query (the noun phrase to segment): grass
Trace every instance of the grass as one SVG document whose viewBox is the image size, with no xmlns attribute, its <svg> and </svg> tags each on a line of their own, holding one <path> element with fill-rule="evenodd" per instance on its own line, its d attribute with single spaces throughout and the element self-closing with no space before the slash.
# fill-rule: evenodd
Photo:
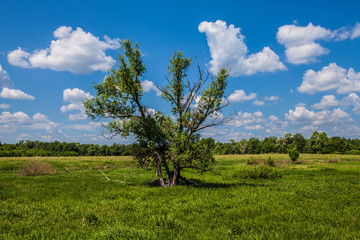
<svg viewBox="0 0 360 240">
<path fill-rule="evenodd" d="M 360 156 L 342 155 L 316 155 L 304 154 L 300 155 L 300 164 L 293 164 L 287 155 L 273 154 L 269 155 L 236 155 L 216 156 L 218 163 L 213 171 L 201 175 L 190 172 L 185 173 L 186 177 L 199 183 L 193 186 L 182 185 L 165 189 L 147 185 L 155 177 L 154 172 L 145 172 L 134 167 L 129 157 L 53 157 L 31 158 L 0 158 L 0 239 L 240 239 L 360 239 Z M 260 166 L 247 164 L 249 159 L 258 160 L 261 166 L 269 156 L 276 161 L 274 169 L 283 177 L 274 179 L 247 179 L 239 177 L 239 170 Z M 32 160 L 40 160 L 49 164 L 56 170 L 56 174 L 37 176 L 19 176 L 18 173 L 23 165 Z M 104 172 L 110 179 L 132 182 L 128 184 L 107 181 L 98 169 Z"/>
</svg>

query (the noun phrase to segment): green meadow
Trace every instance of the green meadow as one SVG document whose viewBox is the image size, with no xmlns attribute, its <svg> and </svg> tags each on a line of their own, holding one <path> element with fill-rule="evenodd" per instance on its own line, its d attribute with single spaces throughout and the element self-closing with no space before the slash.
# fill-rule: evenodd
<svg viewBox="0 0 360 240">
<path fill-rule="evenodd" d="M 360 156 L 342 155 L 321 155 L 301 154 L 299 162 L 293 164 L 286 154 L 268 154 L 264 155 L 216 155 L 217 162 L 212 171 L 200 174 L 192 171 L 185 172 L 184 176 L 198 184 L 188 186 L 184 184 L 175 187 L 163 188 L 147 183 L 157 178 L 154 171 L 137 168 L 130 157 L 66 157 L 0 158 L 0 239 L 360 239 Z M 53 174 L 37 176 L 19 176 L 20 169 L 33 159 L 48 163 L 54 170 Z"/>
</svg>

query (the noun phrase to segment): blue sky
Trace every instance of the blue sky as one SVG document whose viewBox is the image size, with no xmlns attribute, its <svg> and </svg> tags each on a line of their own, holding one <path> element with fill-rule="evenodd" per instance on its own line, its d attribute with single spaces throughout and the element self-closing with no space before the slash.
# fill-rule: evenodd
<svg viewBox="0 0 360 240">
<path fill-rule="evenodd" d="M 360 18 L 358 13 L 360 5 L 357 1 L 279 1 L 275 3 L 267 1 L 109 1 L 13 1 L 2 0 L 0 6 L 0 142 L 12 143 L 24 139 L 108 144 L 113 142 L 128 143 L 133 140 L 116 138 L 110 141 L 102 137 L 100 125 L 85 118 L 81 100 L 94 95 L 93 82 L 100 82 L 105 78 L 107 68 L 111 67 L 118 52 L 118 40 L 128 39 L 139 43 L 147 69 L 146 76 L 143 83 L 145 104 L 154 109 L 168 109 L 168 105 L 158 96 L 154 84 L 164 85 L 168 60 L 175 50 L 183 50 L 185 55 L 193 59 L 198 58 L 201 65 L 214 73 L 222 66 L 228 66 L 231 70 L 231 76 L 226 93 L 227 99 L 231 104 L 225 112 L 237 112 L 237 116 L 233 122 L 202 132 L 203 136 L 226 142 L 231 138 L 238 140 L 251 137 L 282 136 L 286 133 L 301 133 L 308 138 L 313 131 L 326 131 L 330 136 L 334 135 L 355 138 L 360 136 Z"/>
</svg>

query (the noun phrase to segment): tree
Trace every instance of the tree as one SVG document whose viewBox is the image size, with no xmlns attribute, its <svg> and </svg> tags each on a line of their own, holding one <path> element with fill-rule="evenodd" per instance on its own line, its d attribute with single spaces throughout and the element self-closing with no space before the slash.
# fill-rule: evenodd
<svg viewBox="0 0 360 240">
<path fill-rule="evenodd" d="M 250 139 L 249 140 L 247 146 L 247 150 L 249 154 L 259 154 L 261 151 L 260 140 L 257 138 L 252 138 Z"/>
<path fill-rule="evenodd" d="M 146 167 L 151 164 L 155 167 L 161 186 L 165 187 L 178 184 L 180 179 L 190 182 L 180 174 L 182 170 L 190 168 L 202 171 L 207 171 L 214 160 L 212 152 L 214 145 L 211 141 L 200 138 L 199 131 L 222 123 L 229 120 L 221 114 L 223 108 L 229 104 L 224 101 L 224 92 L 229 74 L 225 68 L 220 69 L 217 76 L 212 78 L 208 72 L 203 72 L 197 63 L 199 78 L 193 83 L 187 79 L 187 72 L 192 63 L 191 59 L 184 57 L 182 51 L 176 51 L 170 59 L 167 78 L 168 84 L 163 87 L 158 87 L 161 92 L 161 97 L 170 104 L 172 116 L 168 115 L 159 111 L 151 111 L 142 102 L 143 91 L 141 81 L 144 77 L 146 69 L 141 57 L 141 53 L 137 44 L 132 44 L 129 40 L 121 41 L 120 53 L 115 66 L 111 69 L 103 82 L 94 86 L 97 92 L 95 97 L 84 102 L 87 115 L 96 120 L 109 119 L 110 121 L 104 128 L 111 137 L 118 135 L 126 137 L 132 134 L 136 139 L 134 157 L 140 165 Z M 211 78 L 210 84 L 205 88 L 205 84 Z"/>
<path fill-rule="evenodd" d="M 322 153 L 324 147 L 326 142 L 328 141 L 328 137 L 326 132 L 322 132 L 314 131 L 309 141 L 309 144 L 311 149 L 313 153 Z"/>
</svg>

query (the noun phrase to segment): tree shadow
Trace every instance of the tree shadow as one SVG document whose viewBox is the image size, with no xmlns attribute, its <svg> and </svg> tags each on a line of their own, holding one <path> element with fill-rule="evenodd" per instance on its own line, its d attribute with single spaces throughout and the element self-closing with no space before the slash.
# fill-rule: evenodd
<svg viewBox="0 0 360 240">
<path fill-rule="evenodd" d="M 188 179 L 193 182 L 195 183 L 193 184 L 187 184 L 186 182 L 182 181 L 179 182 L 178 186 L 186 186 L 190 188 L 194 188 L 213 189 L 223 189 L 235 187 L 240 187 L 244 186 L 253 187 L 269 187 L 272 185 L 270 184 L 255 183 L 243 182 L 233 182 L 229 183 L 209 182 L 204 182 L 198 179 Z M 150 187 L 161 187 L 159 182 L 160 181 L 156 180 L 149 183 L 143 183 Z"/>
</svg>

